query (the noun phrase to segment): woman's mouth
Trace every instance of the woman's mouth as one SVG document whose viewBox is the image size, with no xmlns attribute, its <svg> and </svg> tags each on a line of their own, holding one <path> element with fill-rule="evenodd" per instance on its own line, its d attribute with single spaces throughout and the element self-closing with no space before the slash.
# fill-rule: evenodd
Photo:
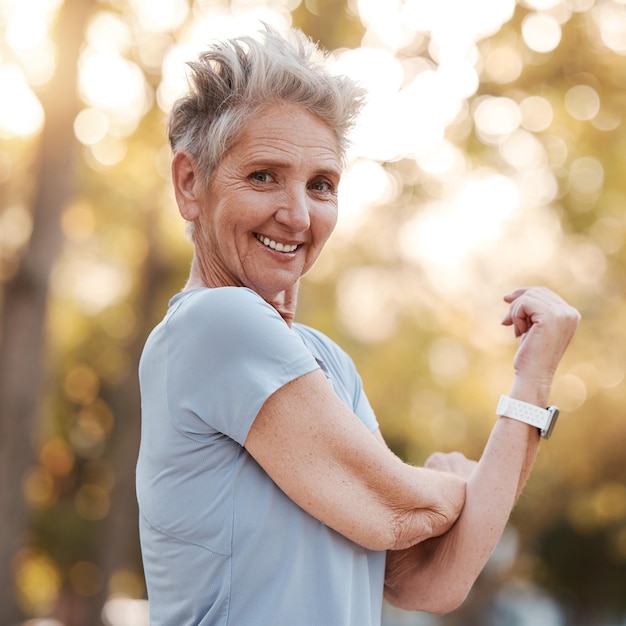
<svg viewBox="0 0 626 626">
<path fill-rule="evenodd" d="M 298 248 L 298 244 L 285 244 L 272 240 L 265 236 L 255 233 L 254 235 L 257 240 L 270 249 L 285 253 L 293 252 Z"/>
</svg>

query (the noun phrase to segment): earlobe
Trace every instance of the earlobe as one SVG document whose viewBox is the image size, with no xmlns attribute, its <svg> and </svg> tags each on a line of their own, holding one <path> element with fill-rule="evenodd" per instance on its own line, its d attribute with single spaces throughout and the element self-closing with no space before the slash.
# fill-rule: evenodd
<svg viewBox="0 0 626 626">
<path fill-rule="evenodd" d="M 199 198 L 197 196 L 197 180 L 195 167 L 195 163 L 190 155 L 183 151 L 175 153 L 171 168 L 173 185 L 176 199 L 180 214 L 186 221 L 193 221 L 199 216 L 200 210 Z"/>
</svg>

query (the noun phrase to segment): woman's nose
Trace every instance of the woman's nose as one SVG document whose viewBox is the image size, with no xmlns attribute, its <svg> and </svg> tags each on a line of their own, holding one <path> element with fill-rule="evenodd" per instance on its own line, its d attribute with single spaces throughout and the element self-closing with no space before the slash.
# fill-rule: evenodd
<svg viewBox="0 0 626 626">
<path fill-rule="evenodd" d="M 288 190 L 284 194 L 281 202 L 275 213 L 275 219 L 286 227 L 295 232 L 307 231 L 310 226 L 310 214 L 309 201 L 306 189 L 297 188 Z"/>
</svg>

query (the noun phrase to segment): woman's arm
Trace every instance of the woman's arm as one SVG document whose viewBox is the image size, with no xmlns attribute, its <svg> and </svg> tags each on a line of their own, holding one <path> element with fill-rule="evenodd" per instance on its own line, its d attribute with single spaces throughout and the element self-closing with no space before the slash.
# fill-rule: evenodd
<svg viewBox="0 0 626 626">
<path fill-rule="evenodd" d="M 321 371 L 317 370 L 292 381 L 273 394 L 265 403 L 249 431 L 245 447 L 282 490 L 302 508 L 325 524 L 357 543 L 372 550 L 402 549 L 448 530 L 457 518 L 465 501 L 465 479 L 450 473 L 407 465 L 380 443 L 338 397 Z"/>
<path fill-rule="evenodd" d="M 452 611 L 462 603 L 487 561 L 502 534 L 521 489 L 528 476 L 538 448 L 539 438 L 537 429 L 503 417 L 496 423 L 480 461 L 468 479 L 465 506 L 455 525 L 444 535 L 413 546 L 405 551 L 388 551 L 385 584 L 385 597 L 392 604 L 408 610 L 418 610 L 436 613 L 446 613 Z M 445 468 L 445 462 L 435 463 Z"/>
<path fill-rule="evenodd" d="M 466 462 L 461 470 L 443 459 L 455 459 L 446 455 L 434 456 L 427 468 L 407 466 L 376 438 L 343 403 L 320 371 L 313 371 L 282 387 L 265 402 L 250 430 L 244 446 L 282 490 L 308 513 L 358 544 L 373 550 L 411 550 L 395 555 L 390 553 L 386 594 L 391 601 L 402 606 L 445 613 L 463 600 L 498 540 L 535 457 L 538 441 L 536 429 L 503 417 L 497 422 L 479 465 L 470 473 Z M 552 376 L 578 322 L 579 314 L 547 289 L 519 290 L 504 298 L 512 304 L 503 324 L 512 325 L 522 340 L 514 362 L 516 376 L 511 396 L 546 407 Z"/>
<path fill-rule="evenodd" d="M 508 418 L 500 418 L 495 425 L 480 461 L 468 478 L 465 506 L 455 525 L 445 534 L 402 551 L 388 552 L 385 592 L 387 600 L 402 608 L 440 613 L 448 612 L 459 606 L 465 598 L 496 545 L 505 527 L 512 509 L 528 477 L 539 446 L 539 434 L 536 428 Z M 548 290 L 518 290 L 505 298 L 512 306 L 503 323 L 514 326 L 516 335 L 522 338 L 514 363 L 515 379 L 510 393 L 511 397 L 543 407 L 547 407 L 550 386 L 557 365 L 580 319 L 578 312 Z M 451 466 L 445 455 L 438 455 L 430 465 L 447 471 Z"/>
</svg>

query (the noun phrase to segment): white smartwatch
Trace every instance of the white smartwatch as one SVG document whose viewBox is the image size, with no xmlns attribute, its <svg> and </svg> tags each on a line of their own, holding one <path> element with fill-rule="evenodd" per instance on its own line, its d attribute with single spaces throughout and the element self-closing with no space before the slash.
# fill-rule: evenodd
<svg viewBox="0 0 626 626">
<path fill-rule="evenodd" d="M 508 417 L 525 423 L 533 426 L 539 429 L 541 437 L 547 440 L 551 435 L 559 414 L 559 409 L 555 406 L 551 406 L 545 409 L 535 405 L 502 395 L 497 407 L 496 414 L 500 417 Z"/>
</svg>

